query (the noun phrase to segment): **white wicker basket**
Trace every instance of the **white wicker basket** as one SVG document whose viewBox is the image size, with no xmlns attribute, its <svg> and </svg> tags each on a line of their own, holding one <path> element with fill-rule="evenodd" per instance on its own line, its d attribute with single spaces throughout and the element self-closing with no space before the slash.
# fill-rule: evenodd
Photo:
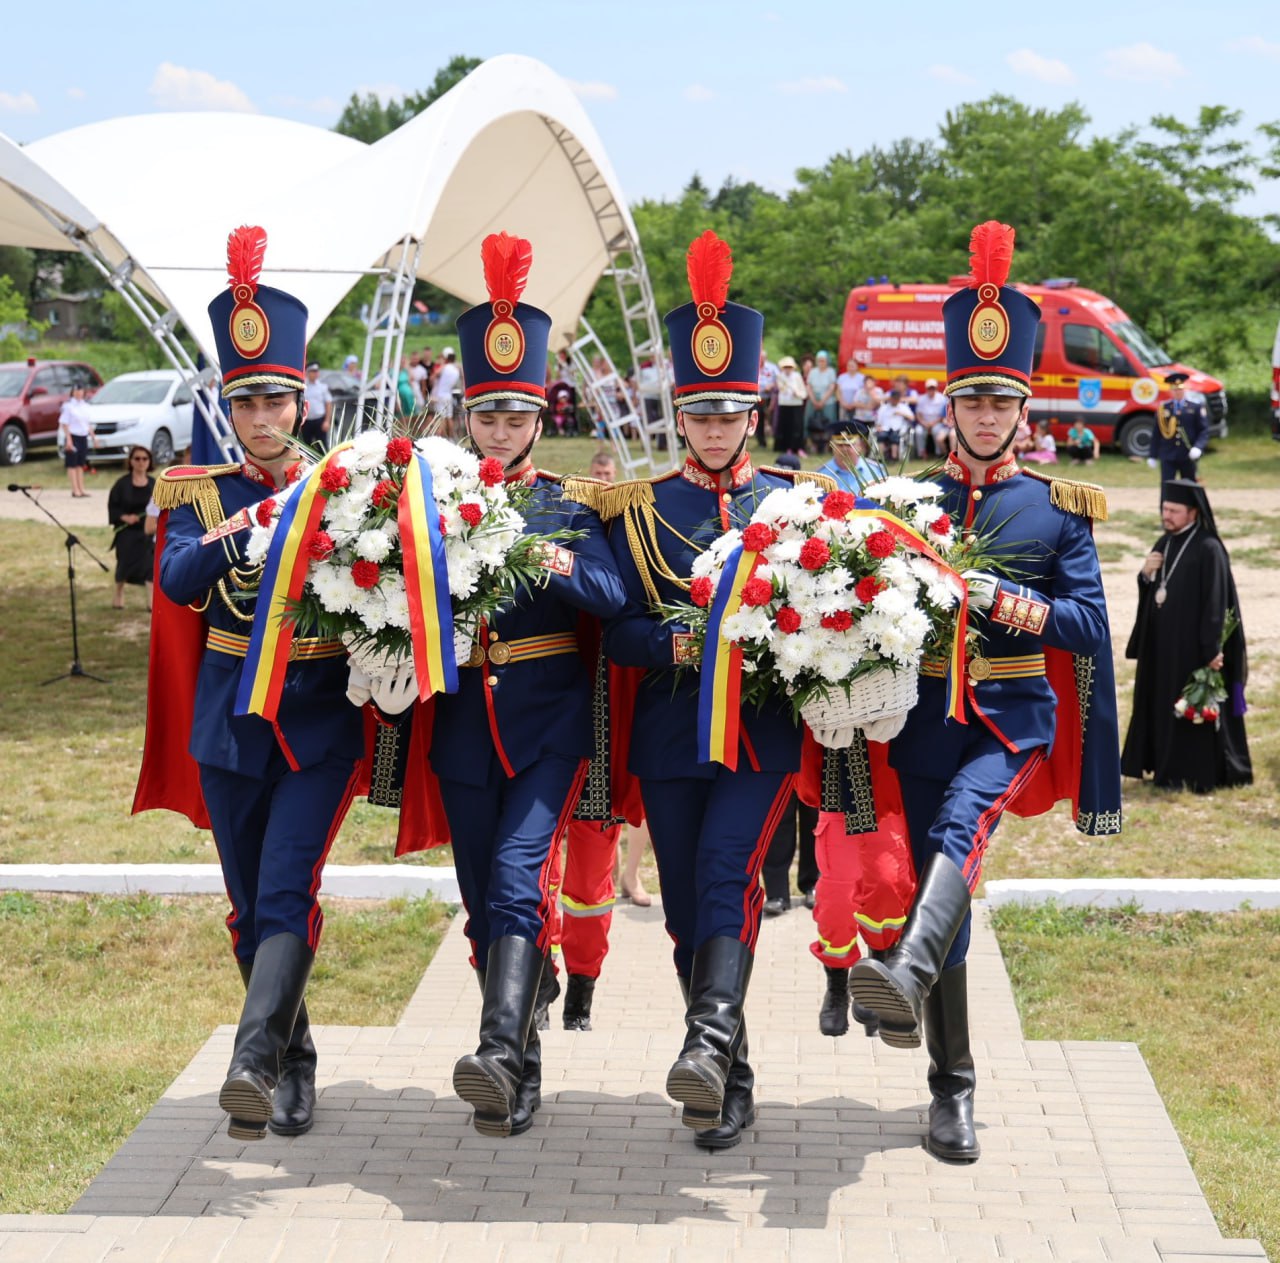
<svg viewBox="0 0 1280 1263">
<path fill-rule="evenodd" d="M 908 711 L 915 705 L 918 697 L 918 673 L 910 670 L 895 671 L 889 668 L 882 668 L 860 677 L 850 683 L 847 697 L 841 686 L 831 685 L 827 697 L 814 696 L 801 707 L 802 717 L 812 730 L 858 727 L 873 721 Z"/>
</svg>

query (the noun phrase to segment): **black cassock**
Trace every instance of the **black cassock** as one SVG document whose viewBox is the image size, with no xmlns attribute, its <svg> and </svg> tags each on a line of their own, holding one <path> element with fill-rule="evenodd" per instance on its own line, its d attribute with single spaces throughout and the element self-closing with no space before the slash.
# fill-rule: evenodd
<svg viewBox="0 0 1280 1263">
<path fill-rule="evenodd" d="M 1153 549 L 1166 554 L 1164 603 L 1156 600 L 1162 577 L 1149 581 L 1140 575 L 1137 619 L 1125 655 L 1137 661 L 1133 712 L 1122 755 L 1121 769 L 1124 776 L 1139 778 L 1150 771 L 1157 786 L 1207 792 L 1216 788 L 1251 783 L 1252 773 L 1244 725 L 1247 654 L 1243 624 L 1223 647 L 1222 673 L 1228 694 L 1218 724 L 1197 724 L 1176 716 L 1173 709 L 1191 673 L 1217 657 L 1226 613 L 1230 607 L 1240 614 L 1239 602 L 1226 551 L 1217 537 L 1202 526 L 1187 535 L 1165 535 Z"/>
</svg>

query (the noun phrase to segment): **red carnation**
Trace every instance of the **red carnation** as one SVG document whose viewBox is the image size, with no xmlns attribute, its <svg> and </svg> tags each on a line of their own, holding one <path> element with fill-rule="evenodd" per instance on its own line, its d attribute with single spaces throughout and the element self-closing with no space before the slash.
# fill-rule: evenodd
<svg viewBox="0 0 1280 1263">
<path fill-rule="evenodd" d="M 395 503 L 398 490 L 395 483 L 389 479 L 382 479 L 375 486 L 371 495 L 371 499 L 374 506 L 380 509 L 390 509 Z"/>
<path fill-rule="evenodd" d="M 1219 717 L 1219 712 L 1215 707 L 1207 705 L 1201 708 L 1200 715 L 1208 722 L 1216 722 Z"/>
<path fill-rule="evenodd" d="M 862 603 L 869 604 L 874 600 L 875 596 L 887 588 L 887 584 L 875 576 L 871 575 L 863 578 L 855 585 L 855 594 Z"/>
<path fill-rule="evenodd" d="M 256 518 L 258 525 L 265 528 L 270 525 L 272 513 L 275 507 L 275 500 L 272 498 L 268 498 L 258 503 L 255 512 Z"/>
<path fill-rule="evenodd" d="M 350 485 L 350 477 L 348 471 L 339 464 L 331 463 L 325 467 L 321 474 L 320 485 L 322 491 L 330 494 L 344 489 Z"/>
<path fill-rule="evenodd" d="M 946 536 L 950 534 L 952 525 L 950 517 L 944 514 L 936 519 L 929 527 L 930 532 L 941 537 Z"/>
<path fill-rule="evenodd" d="M 446 518 L 442 512 L 439 516 L 439 529 L 441 536 L 448 535 Z"/>
<path fill-rule="evenodd" d="M 770 581 L 759 577 L 753 577 L 744 584 L 741 595 L 741 601 L 744 606 L 751 607 L 759 607 L 765 605 L 772 599 L 773 589 Z"/>
<path fill-rule="evenodd" d="M 1198 714 L 1197 708 L 1192 705 L 1188 705 L 1184 713 L 1184 718 L 1194 721 Z"/>
<path fill-rule="evenodd" d="M 409 438 L 402 436 L 391 439 L 387 444 L 386 457 L 389 464 L 402 467 L 408 465 L 413 457 L 413 447 L 412 442 Z"/>
<path fill-rule="evenodd" d="M 335 543 L 332 537 L 328 532 L 320 530 L 314 532 L 308 537 L 306 546 L 308 554 L 313 560 L 324 561 L 334 552 Z"/>
<path fill-rule="evenodd" d="M 777 536 L 773 529 L 765 523 L 753 523 L 744 530 L 742 537 L 743 548 L 747 551 L 762 552 L 776 542 Z"/>
<path fill-rule="evenodd" d="M 802 567 L 810 571 L 816 571 L 820 569 L 829 561 L 831 554 L 829 546 L 824 540 L 815 537 L 807 540 L 802 547 L 799 558 Z"/>
<path fill-rule="evenodd" d="M 480 505 L 473 502 L 464 502 L 459 507 L 458 512 L 463 521 L 471 528 L 477 527 L 483 519 L 484 511 Z"/>
<path fill-rule="evenodd" d="M 377 585 L 380 577 L 380 568 L 377 563 L 362 559 L 355 562 L 351 568 L 352 579 L 356 586 L 362 589 L 371 589 Z"/>
<path fill-rule="evenodd" d="M 698 576 L 691 581 L 689 592 L 691 602 L 698 607 L 705 607 L 710 602 L 714 588 L 712 581 L 709 576 Z"/>
<path fill-rule="evenodd" d="M 481 460 L 479 467 L 479 477 L 483 484 L 490 487 L 497 485 L 503 481 L 505 474 L 503 463 L 496 458 L 489 457 Z"/>
<path fill-rule="evenodd" d="M 852 493 L 842 490 L 834 490 L 827 493 L 822 502 L 822 508 L 823 516 L 829 519 L 842 519 L 855 507 L 855 498 Z"/>
<path fill-rule="evenodd" d="M 783 606 L 778 609 L 775 616 L 775 621 L 779 630 L 786 634 L 792 634 L 799 630 L 802 623 L 801 615 L 793 607 Z"/>
<path fill-rule="evenodd" d="M 895 552 L 897 544 L 894 538 L 888 531 L 878 530 L 869 535 L 866 540 L 866 546 L 871 556 L 880 559 L 887 558 Z"/>
<path fill-rule="evenodd" d="M 291 485 L 296 482 L 303 472 L 303 467 L 301 462 L 296 462 L 287 468 L 285 474 L 286 484 Z"/>
<path fill-rule="evenodd" d="M 822 616 L 821 623 L 823 627 L 840 632 L 847 631 L 852 625 L 853 621 L 852 614 L 846 610 L 841 610 Z"/>
</svg>

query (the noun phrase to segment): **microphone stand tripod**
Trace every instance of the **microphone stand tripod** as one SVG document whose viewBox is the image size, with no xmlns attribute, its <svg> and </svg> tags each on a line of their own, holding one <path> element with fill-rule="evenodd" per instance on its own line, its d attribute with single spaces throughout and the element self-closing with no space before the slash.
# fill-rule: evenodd
<svg viewBox="0 0 1280 1263">
<path fill-rule="evenodd" d="M 48 517 L 64 534 L 67 553 L 67 564 L 73 649 L 73 660 L 68 671 L 41 682 L 42 686 L 70 678 L 78 677 L 106 683 L 105 679 L 85 671 L 80 661 L 78 642 L 78 626 L 76 592 L 76 573 L 74 559 L 74 549 L 78 544 L 104 573 L 109 569 L 79 538 L 65 527 L 57 517 L 34 497 L 26 487 L 11 488 L 19 491 Z"/>
</svg>

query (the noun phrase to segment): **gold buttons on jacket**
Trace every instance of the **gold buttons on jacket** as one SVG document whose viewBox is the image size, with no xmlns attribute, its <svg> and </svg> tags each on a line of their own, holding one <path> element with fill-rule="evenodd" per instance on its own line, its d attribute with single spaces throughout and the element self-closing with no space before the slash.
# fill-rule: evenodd
<svg viewBox="0 0 1280 1263">
<path fill-rule="evenodd" d="M 972 498 L 976 501 L 981 501 L 983 494 L 981 489 L 975 489 L 972 493 Z"/>
<path fill-rule="evenodd" d="M 499 681 L 497 675 L 491 675 L 487 677 L 486 683 L 490 687 L 496 686 Z"/>
</svg>

